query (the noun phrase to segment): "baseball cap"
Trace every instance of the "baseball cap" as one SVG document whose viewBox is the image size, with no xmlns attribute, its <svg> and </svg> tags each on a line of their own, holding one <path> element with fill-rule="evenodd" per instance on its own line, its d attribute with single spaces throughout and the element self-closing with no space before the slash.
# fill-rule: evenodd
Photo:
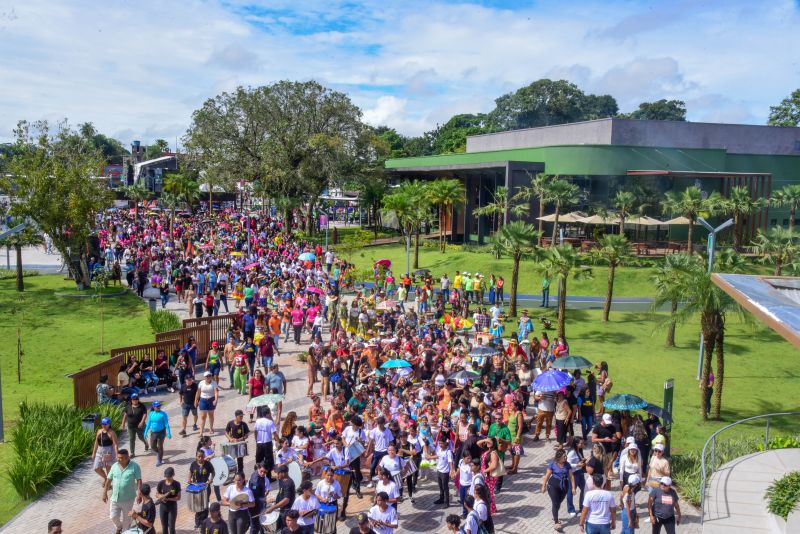
<svg viewBox="0 0 800 534">
<path fill-rule="evenodd" d="M 131 399 L 138 399 L 139 397 L 140 396 L 136 393 L 132 393 L 129 397 Z"/>
<path fill-rule="evenodd" d="M 218 348 L 219 344 L 217 341 L 213 341 L 212 344 L 212 348 Z"/>
<path fill-rule="evenodd" d="M 159 407 L 161 406 L 161 402 L 157 400 L 155 400 L 152 402 L 152 406 L 155 407 Z"/>
<path fill-rule="evenodd" d="M 610 414 L 606 413 L 607 414 L 604 414 L 602 418 L 602 422 L 608 424 L 612 423 L 612 418 Z"/>
<path fill-rule="evenodd" d="M 203 376 L 205 377 L 206 376 L 212 376 L 212 373 L 209 371 L 205 371 Z"/>
<path fill-rule="evenodd" d="M 103 419 L 102 417 L 101 424 L 104 425 L 110 425 L 111 423 L 111 419 L 108 417 L 104 417 Z"/>
<path fill-rule="evenodd" d="M 635 440 L 633 436 L 628 436 L 625 441 L 627 445 L 628 444 L 632 444 L 635 443 Z"/>
<path fill-rule="evenodd" d="M 641 477 L 637 474 L 632 474 L 628 479 L 628 484 L 632 486 L 637 484 L 641 482 Z"/>
<path fill-rule="evenodd" d="M 672 485 L 672 479 L 669 477 L 662 477 L 660 480 L 661 485 L 670 486 Z"/>
<path fill-rule="evenodd" d="M 659 443 L 660 444 L 656 444 L 653 448 L 655 450 L 662 451 L 662 453 L 665 449 L 664 445 Z"/>
<path fill-rule="evenodd" d="M 241 409 L 237 409 L 235 412 L 235 416 L 243 416 L 244 414 L 244 413 Z"/>
<path fill-rule="evenodd" d="M 357 523 L 362 524 L 368 522 L 369 519 L 367 514 L 362 512 L 356 515 L 356 519 Z"/>
</svg>

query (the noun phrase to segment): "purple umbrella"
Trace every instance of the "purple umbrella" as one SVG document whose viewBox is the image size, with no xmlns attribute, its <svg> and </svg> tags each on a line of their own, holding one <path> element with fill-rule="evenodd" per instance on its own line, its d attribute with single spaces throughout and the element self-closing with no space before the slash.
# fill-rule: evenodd
<svg viewBox="0 0 800 534">
<path fill-rule="evenodd" d="M 550 370 L 544 372 L 535 378 L 531 389 L 534 390 L 544 392 L 552 392 L 557 391 L 570 384 L 572 380 L 571 375 L 565 372 L 556 370 Z"/>
</svg>

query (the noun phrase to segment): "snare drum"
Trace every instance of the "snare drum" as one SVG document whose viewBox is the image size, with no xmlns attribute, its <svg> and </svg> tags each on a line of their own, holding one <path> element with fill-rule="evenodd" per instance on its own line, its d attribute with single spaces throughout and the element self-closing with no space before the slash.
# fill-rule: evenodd
<svg viewBox="0 0 800 534">
<path fill-rule="evenodd" d="M 235 458 L 242 458 L 248 456 L 248 449 L 247 442 L 231 442 L 222 444 L 223 454 Z"/>
<path fill-rule="evenodd" d="M 269 533 L 277 532 L 278 528 L 278 522 L 280 515 L 280 510 L 275 510 L 269 514 L 265 513 L 261 514 L 260 519 L 260 523 L 264 530 Z"/>
<path fill-rule="evenodd" d="M 196 513 L 205 511 L 208 507 L 209 496 L 207 489 L 208 485 L 204 483 L 192 483 L 187 485 L 186 491 L 189 496 L 187 504 L 190 511 Z"/>
<path fill-rule="evenodd" d="M 290 479 L 294 482 L 296 488 L 299 488 L 303 480 L 302 475 L 303 477 L 301 466 L 295 461 L 293 461 L 288 464 L 288 475 Z"/>
<path fill-rule="evenodd" d="M 411 458 L 406 459 L 405 464 L 401 472 L 401 478 L 405 478 L 412 475 L 417 472 L 418 469 L 415 462 L 413 457 L 409 457 Z"/>
<path fill-rule="evenodd" d="M 314 532 L 318 534 L 336 534 L 336 529 L 337 515 L 338 507 L 333 504 L 322 504 L 321 502 L 319 511 L 315 519 Z"/>
<path fill-rule="evenodd" d="M 339 482 L 343 494 L 346 494 L 347 490 L 349 486 L 351 477 L 353 473 L 353 471 L 349 469 L 334 469 L 334 479 Z"/>
<path fill-rule="evenodd" d="M 237 464 L 235 459 L 226 455 L 227 456 L 215 457 L 210 460 L 212 466 L 214 467 L 215 473 L 212 483 L 215 486 L 220 486 L 230 484 L 234 479 L 237 469 Z"/>
<path fill-rule="evenodd" d="M 349 459 L 350 457 L 350 462 L 352 462 L 360 457 L 366 450 L 363 444 L 358 441 L 354 441 L 347 449 Z"/>
<path fill-rule="evenodd" d="M 403 483 L 402 474 L 402 470 L 396 471 L 390 471 L 390 475 L 392 480 L 394 481 L 397 486 L 398 492 L 402 494 Z"/>
</svg>

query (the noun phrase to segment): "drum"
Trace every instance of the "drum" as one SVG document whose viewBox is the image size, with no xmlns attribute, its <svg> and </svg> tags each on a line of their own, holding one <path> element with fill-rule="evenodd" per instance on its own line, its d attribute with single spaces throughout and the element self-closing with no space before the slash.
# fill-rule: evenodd
<svg viewBox="0 0 800 534">
<path fill-rule="evenodd" d="M 343 495 L 346 494 L 350 481 L 353 471 L 349 469 L 334 469 L 334 479 L 340 483 L 341 489 Z"/>
<path fill-rule="evenodd" d="M 230 484 L 234 479 L 237 469 L 237 464 L 235 459 L 230 456 L 213 457 L 210 461 L 212 466 L 214 467 L 215 473 L 212 483 L 215 486 L 220 486 Z"/>
<path fill-rule="evenodd" d="M 234 442 L 230 443 L 226 443 L 222 444 L 223 455 L 230 456 L 234 458 L 242 458 L 248 455 L 248 449 L 247 442 Z"/>
<path fill-rule="evenodd" d="M 122 531 L 122 534 L 144 534 L 144 531 L 136 527 L 135 527 Z"/>
<path fill-rule="evenodd" d="M 203 483 L 192 483 L 187 485 L 186 490 L 188 497 L 187 505 L 190 511 L 195 513 L 205 511 L 208 507 L 209 495 L 207 489 L 207 484 Z"/>
<path fill-rule="evenodd" d="M 336 534 L 337 512 L 337 506 L 333 504 L 324 504 L 320 503 L 320 508 L 315 520 L 314 532 L 318 534 Z"/>
<path fill-rule="evenodd" d="M 412 475 L 417 472 L 418 469 L 415 462 L 413 458 L 408 458 L 405 463 L 401 472 L 401 478 L 405 478 Z"/>
<path fill-rule="evenodd" d="M 366 449 L 362 443 L 358 441 L 354 441 L 347 449 L 349 459 L 350 457 L 350 462 L 354 461 L 364 453 Z"/>
<path fill-rule="evenodd" d="M 303 480 L 302 477 L 302 470 L 300 466 L 296 461 L 293 461 L 288 464 L 288 475 L 290 479 L 294 482 L 296 488 L 299 488 Z"/>
<path fill-rule="evenodd" d="M 395 483 L 397 486 L 398 492 L 402 493 L 403 483 L 402 475 L 402 471 L 390 471 L 390 474 L 392 479 Z"/>
<path fill-rule="evenodd" d="M 270 513 L 262 513 L 260 517 L 260 523 L 265 531 L 269 533 L 277 532 L 277 527 L 280 514 L 280 510 L 275 510 Z"/>
</svg>

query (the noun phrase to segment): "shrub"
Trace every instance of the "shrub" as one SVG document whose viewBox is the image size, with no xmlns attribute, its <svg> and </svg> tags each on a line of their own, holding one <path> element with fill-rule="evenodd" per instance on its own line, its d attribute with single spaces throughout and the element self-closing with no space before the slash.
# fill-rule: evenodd
<svg viewBox="0 0 800 534">
<path fill-rule="evenodd" d="M 17 275 L 15 269 L 7 270 L 9 269 L 0 269 L 0 280 L 15 279 Z M 23 269 L 23 277 L 30 277 L 37 276 L 41 273 L 38 272 L 40 271 Z"/>
<path fill-rule="evenodd" d="M 53 405 L 41 403 L 29 403 L 25 401 L 20 404 L 20 416 L 17 426 L 12 430 L 11 443 L 15 455 L 7 476 L 17 492 L 23 499 L 31 499 L 40 495 L 72 471 L 75 466 L 91 454 L 95 433 L 85 431 L 82 426 L 82 418 L 91 413 L 97 413 L 102 417 L 107 416 L 112 419 L 112 428 L 118 427 L 121 421 L 121 411 L 119 407 L 105 404 L 84 409 L 80 409 L 67 405 Z"/>
<path fill-rule="evenodd" d="M 306 363 L 308 359 L 309 353 L 306 351 L 302 352 L 300 352 L 297 356 L 297 360 L 302 363 Z"/>
<path fill-rule="evenodd" d="M 174 312 L 167 310 L 159 310 L 151 313 L 150 312 L 149 321 L 150 326 L 154 334 L 179 329 L 182 327 L 182 323 L 179 317 Z"/>
<path fill-rule="evenodd" d="M 786 520 L 791 512 L 795 509 L 800 498 L 800 471 L 795 471 L 788 474 L 782 478 L 773 482 L 769 487 L 765 495 L 769 512 Z"/>
</svg>

